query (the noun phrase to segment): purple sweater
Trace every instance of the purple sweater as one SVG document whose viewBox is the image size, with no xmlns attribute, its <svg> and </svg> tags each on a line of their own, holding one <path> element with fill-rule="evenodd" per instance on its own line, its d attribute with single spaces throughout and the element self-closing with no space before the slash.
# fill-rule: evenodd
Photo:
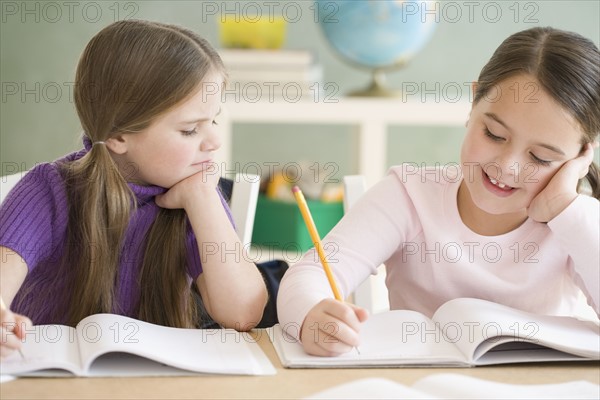
<svg viewBox="0 0 600 400">
<path fill-rule="evenodd" d="M 51 163 L 39 164 L 24 176 L 8 195 L 0 208 L 0 245 L 11 249 L 20 255 L 28 266 L 28 276 L 12 304 L 17 304 L 26 288 L 31 282 L 57 270 L 63 254 L 68 218 L 67 194 L 63 178 L 58 167 L 60 161 L 79 159 L 89 151 L 90 143 L 84 139 L 84 149 Z M 165 188 L 154 186 L 144 186 L 129 184 L 138 201 L 137 210 L 132 214 L 129 225 L 125 233 L 118 274 L 119 280 L 115 289 L 116 303 L 113 312 L 135 318 L 136 309 L 140 294 L 138 276 L 145 246 L 145 237 L 160 209 L 155 203 L 154 196 L 166 192 Z M 188 272 L 190 281 L 197 278 L 202 270 L 196 237 L 189 224 L 186 245 L 188 256 Z M 64 321 L 51 321 L 45 310 L 36 310 L 28 315 L 35 324 L 64 323 Z M 70 294 L 56 287 L 56 299 L 51 300 L 61 304 L 78 300 L 70 298 Z M 231 221 L 231 213 L 222 195 L 221 200 Z M 20 313 L 19 309 L 15 307 L 14 312 Z"/>
</svg>

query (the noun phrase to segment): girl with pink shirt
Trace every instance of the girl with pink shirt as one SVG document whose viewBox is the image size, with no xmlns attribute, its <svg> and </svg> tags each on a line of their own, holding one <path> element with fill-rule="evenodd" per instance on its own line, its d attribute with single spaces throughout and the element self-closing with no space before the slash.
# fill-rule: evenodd
<svg viewBox="0 0 600 400">
<path fill-rule="evenodd" d="M 578 299 L 585 298 L 597 316 L 600 311 L 599 222 L 600 173 L 593 160 L 600 124 L 600 54 L 596 45 L 580 35 L 551 28 L 537 27 L 513 34 L 500 45 L 473 86 L 474 97 L 460 156 L 461 164 L 439 168 L 415 168 L 410 164 L 392 168 L 386 177 L 367 192 L 323 240 L 324 248 L 336 248 L 329 261 L 343 296 L 347 297 L 383 263 L 386 267 L 390 308 L 415 310 L 429 316 L 446 301 L 461 297 L 481 298 L 534 313 L 553 315 L 575 315 L 580 306 Z M 326 278 L 313 249 L 288 270 L 282 281 L 277 302 L 279 319 L 284 329 L 301 340 L 306 353 L 327 356 L 341 354 L 360 344 L 358 331 L 369 315 L 363 308 L 334 300 Z M 585 179 L 589 194 L 581 194 Z"/>
</svg>

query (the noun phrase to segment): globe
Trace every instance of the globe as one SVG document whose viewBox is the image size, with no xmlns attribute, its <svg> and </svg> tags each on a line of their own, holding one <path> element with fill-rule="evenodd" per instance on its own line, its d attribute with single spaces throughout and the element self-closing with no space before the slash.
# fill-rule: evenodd
<svg viewBox="0 0 600 400">
<path fill-rule="evenodd" d="M 371 70 L 373 75 L 370 87 L 350 94 L 352 95 L 369 96 L 393 96 L 397 93 L 385 87 L 385 72 L 402 67 L 429 41 L 437 26 L 435 14 L 437 2 L 433 1 L 391 0 L 343 0 L 339 1 L 325 0 L 315 0 L 315 7 L 318 23 L 328 42 L 343 59 L 355 66 Z"/>
</svg>

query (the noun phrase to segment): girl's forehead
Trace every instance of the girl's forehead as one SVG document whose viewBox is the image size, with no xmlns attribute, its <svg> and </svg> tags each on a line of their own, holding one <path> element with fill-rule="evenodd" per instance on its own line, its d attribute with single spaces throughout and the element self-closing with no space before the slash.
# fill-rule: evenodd
<svg viewBox="0 0 600 400">
<path fill-rule="evenodd" d="M 523 74 L 508 78 L 491 87 L 489 91 L 484 96 L 482 100 L 486 102 L 489 108 L 502 108 L 517 114 L 529 113 L 530 117 L 532 112 L 542 113 L 546 113 L 548 117 L 553 117 L 560 120 L 568 120 L 570 124 L 576 125 L 576 121 L 567 108 L 553 98 L 550 94 L 539 82 L 536 78 L 530 75 Z"/>
<path fill-rule="evenodd" d="M 546 97 L 550 97 L 538 80 L 532 75 L 523 73 L 511 76 L 500 81 L 490 87 L 489 91 L 485 94 L 484 98 L 492 102 L 501 100 L 508 101 L 512 101 L 515 103 L 538 103 L 547 100 Z"/>
<path fill-rule="evenodd" d="M 213 69 L 206 74 L 202 79 L 202 80 L 198 85 L 198 90 L 213 90 L 217 88 L 221 89 L 225 81 L 225 76 L 224 72 Z"/>
<path fill-rule="evenodd" d="M 481 99 L 476 106 L 487 119 L 494 120 L 510 133 L 543 141 L 559 142 L 564 146 L 571 147 L 580 145 L 583 139 L 583 132 L 575 118 L 542 87 L 536 79 L 528 75 L 521 75 L 506 79 L 493 87 L 488 94 Z"/>
<path fill-rule="evenodd" d="M 180 102 L 167 111 L 160 115 L 154 120 L 153 124 L 171 124 L 190 123 L 213 118 L 220 112 L 221 106 L 221 100 L 220 89 L 208 85 L 208 89 L 201 87 L 185 99 Z"/>
</svg>

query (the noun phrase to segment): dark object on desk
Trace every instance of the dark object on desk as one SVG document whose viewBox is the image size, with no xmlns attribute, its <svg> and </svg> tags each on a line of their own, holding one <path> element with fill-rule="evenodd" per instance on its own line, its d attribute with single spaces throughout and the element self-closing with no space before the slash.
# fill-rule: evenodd
<svg viewBox="0 0 600 400">
<path fill-rule="evenodd" d="M 267 262 L 256 264 L 264 279 L 268 292 L 269 297 L 263 313 L 263 316 L 256 328 L 268 328 L 278 323 L 278 319 L 276 305 L 276 301 L 281 279 L 287 270 L 289 265 L 284 261 L 280 260 L 273 260 Z M 221 326 L 213 320 L 207 312 L 204 306 L 200 295 L 198 291 L 194 290 L 193 292 L 199 315 L 200 324 L 197 328 L 204 329 L 221 329 Z"/>
<path fill-rule="evenodd" d="M 263 316 L 256 328 L 268 328 L 278 323 L 276 303 L 277 296 L 281 280 L 288 268 L 288 264 L 284 261 L 280 260 L 273 260 L 266 262 L 257 264 L 257 267 L 263 276 L 267 287 L 269 298 L 264 311 Z"/>
<path fill-rule="evenodd" d="M 228 204 L 230 204 L 231 198 L 233 191 L 233 184 L 234 184 L 233 180 L 225 178 L 220 178 L 218 183 L 218 187 L 225 200 L 226 200 Z"/>
</svg>

